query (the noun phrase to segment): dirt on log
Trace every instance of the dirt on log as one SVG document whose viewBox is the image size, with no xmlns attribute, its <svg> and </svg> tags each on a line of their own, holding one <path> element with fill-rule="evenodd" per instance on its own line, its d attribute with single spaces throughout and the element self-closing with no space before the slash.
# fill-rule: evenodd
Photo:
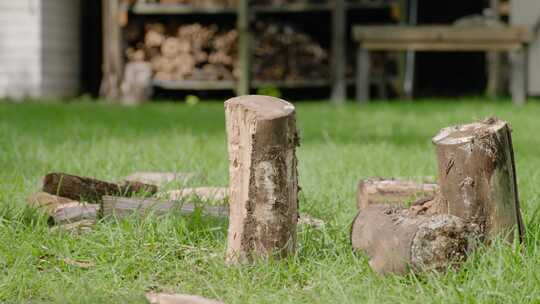
<svg viewBox="0 0 540 304">
<path fill-rule="evenodd" d="M 296 148 L 300 143 L 296 127 L 295 106 L 281 99 L 266 96 L 250 95 L 231 99 L 225 102 L 226 122 L 228 142 L 230 183 L 229 188 L 230 217 L 229 222 L 227 259 L 230 263 L 249 262 L 256 258 L 263 258 L 271 256 L 278 258 L 294 254 L 296 247 L 296 229 L 298 217 L 298 190 Z"/>
<path fill-rule="evenodd" d="M 387 178 L 370 178 L 361 180 L 358 184 L 357 195 L 357 206 L 359 210 L 373 204 L 387 204 L 404 207 L 407 202 L 415 202 L 421 200 L 430 200 L 434 198 L 438 190 L 438 185 L 434 183 L 418 182 L 410 180 Z"/>
<path fill-rule="evenodd" d="M 439 171 L 439 182 L 442 199 L 439 212 L 455 215 L 478 225 L 487 242 L 499 235 L 504 235 L 509 242 L 513 240 L 515 228 L 517 227 L 521 241 L 524 234 L 524 228 L 520 213 L 510 128 L 506 122 L 493 118 L 484 121 L 444 128 L 432 139 L 436 147 Z"/>
<path fill-rule="evenodd" d="M 130 182 L 112 183 L 86 177 L 82 177 L 63 173 L 48 173 L 43 179 L 42 191 L 51 194 L 76 200 L 86 201 L 90 203 L 99 203 L 102 196 L 106 195 L 129 196 L 136 193 L 139 194 L 154 195 L 157 191 L 157 186 L 146 184 L 139 182 Z"/>
<path fill-rule="evenodd" d="M 479 236 L 477 227 L 456 216 L 446 214 L 434 215 L 427 215 L 413 208 L 407 209 L 382 205 L 371 205 L 359 211 L 353 223 L 351 230 L 351 242 L 353 249 L 364 252 L 369 258 L 369 264 L 374 271 L 382 275 L 389 274 L 404 274 L 411 270 L 418 272 L 431 271 L 442 271 L 453 265 L 457 266 L 466 259 L 467 255 L 474 247 Z"/>
</svg>

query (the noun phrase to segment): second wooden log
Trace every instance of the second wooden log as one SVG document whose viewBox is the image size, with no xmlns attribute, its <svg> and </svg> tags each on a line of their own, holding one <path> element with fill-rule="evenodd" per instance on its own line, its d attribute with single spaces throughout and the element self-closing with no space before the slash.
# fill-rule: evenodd
<svg viewBox="0 0 540 304">
<path fill-rule="evenodd" d="M 483 232 L 487 241 L 501 235 L 509 241 L 513 240 L 515 228 L 517 227 L 521 239 L 524 233 L 524 227 L 521 219 L 515 173 L 514 158 L 511 139 L 510 128 L 506 122 L 491 118 L 484 121 L 444 128 L 433 138 L 433 142 L 436 146 L 439 171 L 439 182 L 442 199 L 440 208 L 440 212 L 455 215 L 477 224 Z"/>
</svg>

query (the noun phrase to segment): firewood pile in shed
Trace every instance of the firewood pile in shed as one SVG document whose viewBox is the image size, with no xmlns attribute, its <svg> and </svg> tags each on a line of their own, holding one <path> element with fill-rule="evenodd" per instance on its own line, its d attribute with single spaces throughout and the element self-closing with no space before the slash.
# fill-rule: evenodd
<svg viewBox="0 0 540 304">
<path fill-rule="evenodd" d="M 156 80 L 165 81 L 199 80 L 233 80 L 236 66 L 237 38 L 237 30 L 220 30 L 217 25 L 202 25 L 197 23 L 172 27 L 167 27 L 160 23 L 151 23 L 144 26 L 145 32 L 141 40 L 137 43 L 135 48 L 129 48 L 126 55 L 129 61 L 147 61 L 151 63 L 153 73 Z"/>
<path fill-rule="evenodd" d="M 195 7 L 232 7 L 237 4 L 237 0 L 146 0 L 145 3 L 154 3 L 166 5 L 187 5 Z"/>
<path fill-rule="evenodd" d="M 215 24 L 205 25 L 198 23 L 178 25 L 158 23 L 147 23 L 142 26 L 144 32 L 135 26 L 129 28 L 127 34 L 131 47 L 127 49 L 126 55 L 129 62 L 150 62 L 154 79 L 160 81 L 213 80 L 233 80 L 239 77 L 237 52 L 238 36 L 236 29 L 224 29 Z M 319 79 L 325 79 L 329 76 L 328 57 L 328 51 L 312 37 L 293 24 L 287 24 L 261 21 L 256 23 L 252 74 L 255 80 L 266 81 L 295 81 Z"/>
<path fill-rule="evenodd" d="M 143 2 L 150 3 L 160 4 L 167 5 L 183 5 L 197 7 L 235 7 L 239 1 L 235 0 L 147 0 Z M 250 0 L 250 4 L 259 5 L 282 5 L 286 4 L 309 3 L 323 3 L 328 1 L 322 0 Z"/>
</svg>

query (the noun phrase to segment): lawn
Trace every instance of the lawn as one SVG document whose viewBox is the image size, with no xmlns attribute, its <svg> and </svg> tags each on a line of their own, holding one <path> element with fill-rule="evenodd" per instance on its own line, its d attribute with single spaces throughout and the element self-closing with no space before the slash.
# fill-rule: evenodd
<svg viewBox="0 0 540 304">
<path fill-rule="evenodd" d="M 39 189 L 41 176 L 50 171 L 60 171 L 114 181 L 134 171 L 170 171 L 195 172 L 195 177 L 188 185 L 227 185 L 228 176 L 223 104 L 218 102 L 200 103 L 194 106 L 168 103 L 151 104 L 131 109 L 95 103 L 45 104 L 0 104 L 0 302 L 115 303 L 143 303 L 146 290 L 197 294 L 231 303 L 536 303 L 540 300 L 540 227 L 538 218 L 540 187 L 540 103 L 532 102 L 520 109 L 507 102 L 491 102 L 471 99 L 458 101 L 434 101 L 375 103 L 360 107 L 353 105 L 335 108 L 325 103 L 303 103 L 296 106 L 302 144 L 298 150 L 301 211 L 324 220 L 327 225 L 321 230 L 304 228 L 299 231 L 299 248 L 296 256 L 280 262 L 261 262 L 251 266 L 228 266 L 224 263 L 227 223 L 195 215 L 190 217 L 174 214 L 164 217 L 104 219 L 90 233 L 79 235 L 50 229 L 42 215 L 25 206 L 25 197 Z M 513 128 L 519 190 L 527 229 L 526 250 L 522 253 L 514 247 L 499 244 L 477 251 L 459 272 L 378 278 L 370 269 L 364 256 L 351 253 L 348 237 L 349 226 L 355 214 L 355 195 L 357 180 L 369 176 L 434 176 L 436 172 L 435 152 L 430 138 L 442 127 L 492 115 L 508 120 Z M 86 261 L 92 266 L 83 268 L 65 263 L 65 259 Z"/>
</svg>

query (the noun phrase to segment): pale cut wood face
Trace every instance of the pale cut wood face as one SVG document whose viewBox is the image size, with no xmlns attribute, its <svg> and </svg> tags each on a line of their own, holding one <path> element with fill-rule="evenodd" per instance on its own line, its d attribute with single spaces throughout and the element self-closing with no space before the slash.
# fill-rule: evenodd
<svg viewBox="0 0 540 304">
<path fill-rule="evenodd" d="M 290 103 L 282 99 L 277 98 L 268 96 L 258 95 L 247 95 L 229 99 L 225 104 L 237 104 L 242 107 L 251 112 L 259 119 L 265 120 L 268 119 L 273 119 L 281 117 L 285 117 L 291 114 L 295 111 L 295 107 Z"/>
</svg>

